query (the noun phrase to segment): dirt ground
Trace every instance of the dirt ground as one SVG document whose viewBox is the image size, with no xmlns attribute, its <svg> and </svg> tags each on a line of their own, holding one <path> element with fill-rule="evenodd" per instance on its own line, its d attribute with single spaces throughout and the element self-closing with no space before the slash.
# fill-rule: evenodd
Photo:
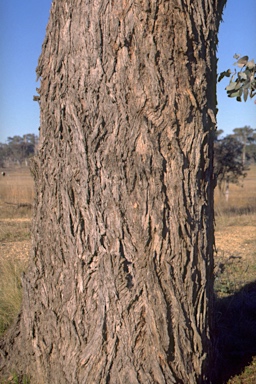
<svg viewBox="0 0 256 384">
<path fill-rule="evenodd" d="M 228 295 L 242 288 L 246 284 L 256 280 L 256 225 L 250 225 L 244 226 L 238 225 L 233 226 L 229 226 L 216 231 L 215 238 L 216 241 L 215 268 L 216 279 L 215 288 L 219 296 Z"/>
<path fill-rule="evenodd" d="M 5 258 L 5 259 L 9 258 L 13 260 L 17 259 L 27 261 L 30 253 L 31 247 L 30 231 L 31 223 L 31 218 L 15 218 L 13 219 L 9 218 L 5 219 L 1 218 L 0 221 L 0 257 Z"/>
<path fill-rule="evenodd" d="M 256 253 L 256 226 L 242 226 L 236 225 L 238 226 L 226 227 L 221 230 L 217 230 L 215 234 L 216 247 L 219 253 L 223 256 L 228 258 L 232 257 L 237 258 L 241 257 L 243 261 L 248 262 L 246 263 L 250 264 L 255 261 Z"/>
</svg>

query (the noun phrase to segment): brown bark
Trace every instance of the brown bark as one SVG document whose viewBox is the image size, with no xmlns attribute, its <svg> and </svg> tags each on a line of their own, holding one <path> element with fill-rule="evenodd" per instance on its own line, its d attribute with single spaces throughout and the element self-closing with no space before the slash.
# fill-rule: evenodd
<svg viewBox="0 0 256 384">
<path fill-rule="evenodd" d="M 40 148 L 33 167 L 37 192 L 33 236 L 33 250 L 30 268 L 24 279 L 24 300 L 20 318 L 8 339 L 2 343 L 4 357 L 0 363 L 3 371 L 15 363 L 17 371 L 30 373 L 34 383 L 169 383 L 198 383 L 207 381 L 210 343 L 210 323 L 213 289 L 213 188 L 212 151 L 215 125 L 216 39 L 221 8 L 220 1 L 208 0 L 131 1 L 125 0 L 54 0 L 51 15 L 37 71 L 41 81 L 40 95 L 41 115 Z"/>
</svg>

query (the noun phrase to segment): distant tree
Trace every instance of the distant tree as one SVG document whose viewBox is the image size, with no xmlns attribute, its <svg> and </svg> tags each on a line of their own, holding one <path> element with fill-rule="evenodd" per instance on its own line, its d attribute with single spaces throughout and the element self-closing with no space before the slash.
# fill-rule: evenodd
<svg viewBox="0 0 256 384">
<path fill-rule="evenodd" d="M 256 94 L 256 65 L 253 58 L 251 61 L 248 56 L 239 57 L 241 56 L 236 54 L 233 56 L 237 60 L 234 64 L 234 66 L 238 67 L 240 70 L 235 69 L 233 72 L 229 69 L 220 73 L 218 80 L 219 81 L 226 77 L 230 77 L 230 81 L 226 89 L 228 97 L 235 97 L 237 101 L 241 102 L 243 96 L 243 100 L 247 101 L 248 97 L 253 98 Z M 243 146 L 242 153 L 242 163 L 245 164 L 246 160 L 256 159 L 256 155 L 254 143 L 256 142 L 256 130 L 248 126 L 243 127 L 245 128 L 236 128 L 233 135 L 237 140 L 241 142 Z M 219 136 L 216 134 L 216 138 Z"/>
<path fill-rule="evenodd" d="M 247 151 L 249 145 L 254 143 L 255 141 L 256 143 L 256 129 L 254 129 L 249 126 L 246 126 L 242 128 L 236 128 L 232 131 L 234 132 L 232 136 L 238 140 L 243 145 L 242 154 L 242 160 L 243 164 L 245 164 L 247 157 L 249 160 L 249 154 L 248 149 Z"/>
<path fill-rule="evenodd" d="M 224 133 L 224 131 L 220 129 L 221 130 L 216 130 L 215 133 L 215 141 L 220 140 L 220 136 Z"/>
<path fill-rule="evenodd" d="M 247 146 L 246 151 L 246 156 L 247 160 L 256 162 L 256 143 L 251 143 Z"/>
<path fill-rule="evenodd" d="M 215 174 L 217 178 L 218 187 L 222 193 L 228 192 L 230 183 L 238 183 L 240 179 L 246 177 L 246 168 L 242 159 L 243 153 L 243 145 L 241 142 L 231 135 L 229 135 L 224 138 L 220 140 L 215 140 L 215 151 L 214 164 Z"/>
<path fill-rule="evenodd" d="M 13 161 L 18 162 L 16 163 L 21 163 L 22 160 L 24 156 L 23 157 L 22 144 L 22 137 L 15 135 L 15 136 L 7 138 L 8 148 L 8 152 L 9 158 Z"/>
<path fill-rule="evenodd" d="M 3 149 L 0 152 L 0 156 L 3 162 L 7 159 L 16 162 L 21 163 L 25 160 L 34 155 L 38 140 L 38 137 L 34 134 L 26 134 L 21 137 L 17 135 L 7 138 L 7 144 L 1 144 Z"/>
<path fill-rule="evenodd" d="M 30 134 L 27 134 L 23 135 L 24 142 L 25 140 L 26 142 L 34 145 L 35 146 L 37 145 L 38 141 L 38 136 L 34 134 L 28 133 Z"/>
<path fill-rule="evenodd" d="M 4 167 L 5 159 L 7 158 L 8 152 L 8 148 L 7 144 L 0 143 L 0 166 L 3 167 Z"/>
</svg>

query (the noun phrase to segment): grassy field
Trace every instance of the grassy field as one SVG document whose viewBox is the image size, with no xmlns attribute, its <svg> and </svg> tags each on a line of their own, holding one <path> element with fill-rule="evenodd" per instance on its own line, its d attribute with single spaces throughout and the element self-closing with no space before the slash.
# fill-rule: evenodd
<svg viewBox="0 0 256 384">
<path fill-rule="evenodd" d="M 8 169 L 4 177 L 0 176 L 0 333 L 3 333 L 9 326 L 19 310 L 22 296 L 20 277 L 26 266 L 28 259 L 30 247 L 30 236 L 33 200 L 34 196 L 34 189 L 33 180 L 28 169 Z"/>
<path fill-rule="evenodd" d="M 217 380 L 217 384 L 225 383 L 232 384 L 249 384 L 256 383 L 256 242 L 256 166 L 252 166 L 242 186 L 231 185 L 228 203 L 216 189 L 215 200 L 216 235 L 215 274 L 216 308 L 216 332 L 218 336 L 218 346 L 219 354 L 216 358 L 220 373 Z M 22 295 L 20 278 L 21 274 L 26 268 L 29 256 L 30 246 L 30 234 L 33 200 L 34 196 L 33 181 L 28 169 L 18 169 L 14 170 L 6 170 L 6 176 L 0 178 L 0 335 L 8 328 L 19 311 Z M 22 381 L 14 375 L 4 382 L 0 380 L 0 384 L 27 382 L 25 377 Z"/>
<path fill-rule="evenodd" d="M 215 208 L 216 230 L 215 236 L 216 244 L 215 267 L 216 315 L 216 330 L 219 340 L 218 344 L 219 354 L 217 358 L 217 365 L 221 373 L 217 383 L 240 384 L 256 384 L 256 165 L 252 166 L 243 182 L 243 186 L 231 185 L 228 203 L 216 189 L 215 198 Z"/>
<path fill-rule="evenodd" d="M 255 280 L 256 272 L 256 166 L 254 165 L 249 170 L 242 186 L 234 185 L 230 185 L 230 194 L 228 203 L 225 198 L 221 196 L 218 190 L 216 190 L 215 196 L 216 242 L 216 255 L 215 259 L 217 268 L 216 275 L 216 289 L 219 296 L 221 296 L 232 293 L 240 288 L 247 283 Z"/>
</svg>

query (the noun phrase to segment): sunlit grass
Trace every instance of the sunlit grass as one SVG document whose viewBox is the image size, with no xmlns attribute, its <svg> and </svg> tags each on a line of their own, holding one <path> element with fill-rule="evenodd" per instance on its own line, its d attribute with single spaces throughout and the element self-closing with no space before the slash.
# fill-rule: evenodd
<svg viewBox="0 0 256 384">
<path fill-rule="evenodd" d="M 25 168 L 26 169 L 6 170 L 6 176 L 0 178 L 0 244 L 4 245 L 8 250 L 9 244 L 29 240 L 31 235 L 30 232 L 31 224 L 32 208 L 34 197 L 34 184 L 29 169 Z M 3 334 L 17 316 L 21 307 L 22 295 L 21 276 L 27 265 L 27 256 L 20 254 L 8 256 L 0 254 L 0 334 Z"/>
<path fill-rule="evenodd" d="M 241 225 L 247 225 L 256 224 L 256 165 L 251 165 L 246 178 L 244 179 L 242 184 L 230 184 L 230 191 L 228 201 L 226 201 L 225 196 L 221 194 L 218 188 L 216 188 L 215 193 L 215 211 L 216 229 L 219 230 L 225 226 L 229 226 L 238 224 Z"/>
<path fill-rule="evenodd" d="M 256 295 L 256 287 L 255 283 L 256 277 L 256 166 L 252 164 L 247 176 L 243 182 L 243 186 L 231 184 L 228 202 L 216 188 L 215 199 L 216 241 L 218 251 L 215 258 L 215 288 L 218 299 L 216 304 L 215 313 L 219 337 L 219 357 L 218 368 L 223 376 L 219 383 L 237 384 L 256 383 L 256 356 L 255 340 L 256 334 Z M 219 250 L 218 247 L 225 249 L 227 251 Z"/>
<path fill-rule="evenodd" d="M 236 348 L 240 348 L 243 355 L 243 348 L 248 348 L 245 344 L 254 332 L 255 322 L 251 317 L 251 309 L 249 305 L 252 301 L 251 293 L 243 286 L 256 279 L 256 254 L 251 256 L 255 263 L 251 262 L 248 269 L 246 262 L 242 262 L 235 254 L 235 259 L 228 255 L 218 255 L 216 268 L 217 272 L 215 284 L 216 291 L 220 300 L 218 308 L 218 314 L 225 315 L 224 323 L 218 326 L 223 335 L 222 346 L 227 356 L 229 347 L 234 343 Z M 14 242 L 29 239 L 30 235 L 30 221 L 34 196 L 33 180 L 27 169 L 24 174 L 14 173 L 0 180 L 0 222 L 2 221 L 0 229 L 0 243 Z M 230 193 L 228 202 L 216 189 L 215 202 L 216 233 L 226 231 L 227 237 L 235 227 L 256 227 L 256 165 L 252 167 L 243 183 L 243 187 L 235 185 L 230 185 Z M 27 265 L 27 260 L 17 255 L 17 258 L 0 258 L 0 333 L 4 333 L 14 320 L 19 312 L 22 298 L 21 276 Z M 256 372 L 256 362 L 255 357 L 243 370 L 241 374 L 229 379 L 228 384 L 246 383 L 251 384 L 255 382 Z M 14 374 L 4 381 L 0 382 L 0 384 L 29 384 L 27 377 L 20 378 Z M 225 326 L 234 327 L 234 332 L 229 333 L 232 343 L 225 340 Z M 250 241 L 254 242 L 253 237 Z M 246 337 L 246 328 L 248 332 Z"/>
<path fill-rule="evenodd" d="M 26 262 L 19 260 L 4 259 L 0 258 L 0 334 L 3 334 L 6 330 L 12 323 L 18 314 L 20 309 L 22 298 L 21 276 L 26 267 Z"/>
<path fill-rule="evenodd" d="M 9 170 L 11 171 L 6 170 L 6 176 L 0 178 L 0 218 L 12 218 L 31 217 L 32 213 L 32 209 L 34 200 L 34 182 L 32 177 L 28 168 L 23 168 L 15 171 Z"/>
</svg>

